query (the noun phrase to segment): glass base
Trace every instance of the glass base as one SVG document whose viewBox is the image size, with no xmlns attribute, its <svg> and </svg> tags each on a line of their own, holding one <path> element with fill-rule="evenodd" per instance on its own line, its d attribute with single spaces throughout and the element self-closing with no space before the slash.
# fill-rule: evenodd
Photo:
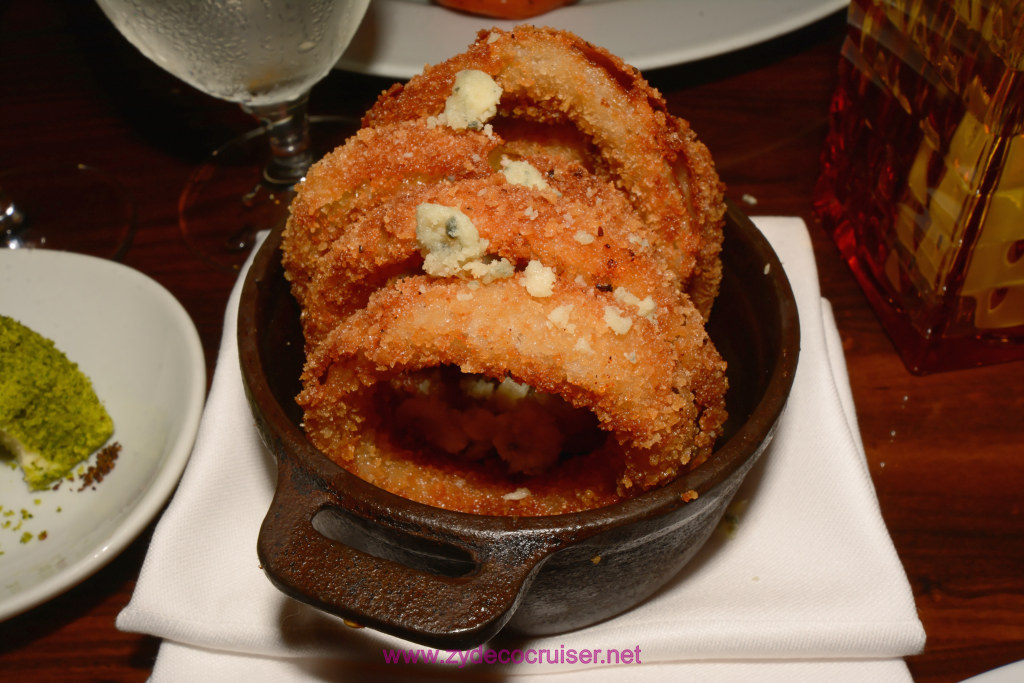
<svg viewBox="0 0 1024 683">
<path fill-rule="evenodd" d="M 130 247 L 136 226 L 136 210 L 125 189 L 113 178 L 99 169 L 81 164 L 45 164 L 4 170 L 0 175 L 0 190 L 13 205 L 4 209 L 17 214 L 16 220 L 8 217 L 0 231 L 0 248 L 42 248 L 80 253 L 119 261 Z"/>
<path fill-rule="evenodd" d="M 262 173 L 269 153 L 269 146 L 264 130 L 260 128 L 233 139 L 217 150 L 192 173 L 179 198 L 179 227 L 186 243 L 193 253 L 212 267 L 229 272 L 237 272 L 247 259 L 259 231 L 278 229 L 285 222 L 294 193 L 291 187 L 267 182 Z M 314 161 L 341 144 L 359 128 L 359 122 L 349 117 L 311 117 L 310 126 Z"/>
</svg>

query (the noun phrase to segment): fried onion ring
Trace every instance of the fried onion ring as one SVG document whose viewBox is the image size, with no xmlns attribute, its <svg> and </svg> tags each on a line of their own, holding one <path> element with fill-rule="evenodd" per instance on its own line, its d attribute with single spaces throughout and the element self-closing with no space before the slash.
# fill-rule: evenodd
<svg viewBox="0 0 1024 683">
<path fill-rule="evenodd" d="M 343 228 L 354 216 L 401 186 L 458 177 L 483 177 L 494 172 L 487 159 L 499 140 L 473 131 L 458 131 L 419 120 L 378 128 L 363 128 L 345 143 L 314 164 L 290 206 L 290 217 L 283 236 L 284 261 L 293 292 L 300 304 L 305 304 L 307 290 L 316 273 L 320 257 L 337 241 Z"/>
<path fill-rule="evenodd" d="M 721 279 L 720 251 L 722 238 L 723 192 L 707 148 L 699 142 L 686 122 L 669 114 L 663 97 L 637 71 L 607 51 L 566 32 L 521 25 L 508 32 L 497 29 L 482 31 L 467 51 L 437 65 L 426 67 L 423 73 L 386 91 L 364 117 L 363 124 L 373 126 L 440 115 L 459 71 L 478 70 L 490 75 L 503 91 L 499 111 L 500 116 L 544 123 L 574 125 L 592 144 L 616 181 L 642 216 L 654 227 L 700 312 L 708 315 Z"/>
<path fill-rule="evenodd" d="M 284 268 L 302 312 L 306 358 L 299 401 L 309 439 L 336 463 L 381 488 L 434 506 L 484 514 L 523 515 L 557 514 L 606 505 L 661 485 L 708 458 L 725 421 L 725 365 L 703 327 L 720 280 L 721 187 L 707 151 L 684 122 L 668 114 L 661 96 L 620 60 L 567 33 L 521 26 L 512 32 L 486 31 L 466 52 L 383 94 L 366 116 L 363 129 L 311 168 L 297 192 L 282 242 Z"/>
<path fill-rule="evenodd" d="M 596 457 L 602 471 L 614 470 L 615 495 L 622 496 L 667 482 L 692 461 L 703 461 L 715 439 L 700 419 L 705 412 L 717 429 L 722 417 L 717 406 L 699 405 L 699 397 L 679 379 L 695 374 L 721 375 L 720 360 L 700 368 L 695 362 L 711 359 L 701 317 L 694 309 L 689 319 L 687 373 L 678 372 L 680 354 L 649 319 L 618 309 L 631 322 L 625 332 L 613 330 L 606 321 L 607 310 L 621 305 L 611 295 L 559 278 L 550 297 L 527 296 L 521 276 L 472 289 L 463 281 L 416 276 L 402 279 L 374 292 L 367 305 L 334 329 L 307 360 L 299 402 L 304 410 L 305 429 L 313 442 L 338 463 L 386 489 L 395 484 L 385 472 L 412 460 L 433 470 L 432 475 L 450 480 L 443 490 L 471 486 L 464 496 L 436 499 L 425 496 L 420 502 L 459 509 L 486 507 L 489 514 L 561 513 L 584 508 L 601 488 L 595 480 L 554 501 L 533 495 L 524 503 L 504 498 L 520 486 L 544 492 L 548 478 L 559 479 L 558 468 L 536 480 L 487 477 L 472 466 L 480 490 L 472 490 L 473 482 L 456 484 L 448 461 L 418 458 L 398 446 L 388 433 L 390 417 L 375 407 L 374 391 L 390 379 L 430 368 L 454 366 L 464 373 L 499 379 L 507 377 L 590 410 L 613 439 Z M 613 494 L 605 488 L 598 496 L 604 500 Z M 557 311 L 570 311 L 564 320 Z"/>
<path fill-rule="evenodd" d="M 315 341 L 340 322 L 343 317 L 364 306 L 369 294 L 397 275 L 422 271 L 423 259 L 417 239 L 417 206 L 427 203 L 456 207 L 471 219 L 480 236 L 489 242 L 488 253 L 506 259 L 519 271 L 533 258 L 558 272 L 570 272 L 585 284 L 610 289 L 621 287 L 640 299 L 651 296 L 662 311 L 677 299 L 681 285 L 652 244 L 656 239 L 621 195 L 572 164 L 557 160 L 532 157 L 529 162 L 545 176 L 552 189 L 540 190 L 508 182 L 502 174 L 407 187 L 346 223 L 343 236 L 321 258 L 320 272 L 312 284 L 305 320 L 307 334 Z"/>
</svg>

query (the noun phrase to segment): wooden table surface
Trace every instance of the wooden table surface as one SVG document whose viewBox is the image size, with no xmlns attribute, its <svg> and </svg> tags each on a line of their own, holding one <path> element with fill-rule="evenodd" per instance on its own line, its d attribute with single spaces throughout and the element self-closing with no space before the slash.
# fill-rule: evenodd
<svg viewBox="0 0 1024 683">
<path fill-rule="evenodd" d="M 824 295 L 833 303 L 845 351 L 863 439 L 883 514 L 908 575 L 928 637 L 926 651 L 907 660 L 915 681 L 950 683 L 1024 657 L 1024 363 L 917 377 L 906 372 L 828 236 L 813 221 L 811 197 L 845 23 L 838 14 L 793 35 L 721 58 L 650 72 L 647 77 L 667 96 L 672 111 L 688 119 L 713 152 L 730 197 L 753 214 L 802 216 L 811 227 Z M 36 161 L 88 163 L 118 177 L 138 203 L 138 232 L 124 262 L 159 281 L 183 303 L 199 329 L 211 375 L 232 277 L 203 264 L 188 252 L 176 228 L 176 200 L 189 172 L 210 150 L 253 125 L 239 110 L 194 91 L 152 65 L 126 43 L 91 2 L 80 0 L 0 0 L 0 170 Z M 153 666 L 158 640 L 116 631 L 113 620 L 131 596 L 153 526 L 122 554 L 86 581 L 44 604 L 0 624 L 0 680 L 144 680 Z M 314 89 L 313 112 L 360 114 L 390 81 L 336 72 Z M 756 198 L 756 205 L 742 204 L 744 195 Z"/>
</svg>

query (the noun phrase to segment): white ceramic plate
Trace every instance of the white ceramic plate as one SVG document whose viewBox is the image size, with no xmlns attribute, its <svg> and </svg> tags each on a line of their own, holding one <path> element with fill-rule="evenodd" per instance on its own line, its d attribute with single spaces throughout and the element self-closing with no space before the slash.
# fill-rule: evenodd
<svg viewBox="0 0 1024 683">
<path fill-rule="evenodd" d="M 628 63 L 642 70 L 684 63 L 733 51 L 788 33 L 848 6 L 848 0 L 583 0 L 526 21 L 535 24 L 570 30 L 619 56 Z M 373 0 L 353 41 L 337 65 L 343 69 L 404 80 L 420 72 L 425 64 L 434 64 L 462 50 L 475 39 L 477 30 L 494 26 L 509 28 L 520 22 L 502 21 L 455 12 L 422 0 Z"/>
<path fill-rule="evenodd" d="M 93 381 L 94 388 L 115 422 L 114 440 L 123 446 L 114 468 L 95 488 L 80 490 L 81 482 L 63 481 L 58 490 L 30 491 L 18 469 L 5 459 L 0 466 L 0 620 L 25 611 L 85 579 L 121 552 L 161 510 L 177 483 L 191 451 L 203 406 L 206 378 L 204 357 L 196 329 L 187 313 L 168 291 L 138 271 L 108 260 L 43 249 L 0 250 L 0 311 L 53 340 Z M 32 539 L 22 543 L 23 534 L 32 534 Z"/>
<path fill-rule="evenodd" d="M 1020 683 L 1024 678 L 1024 660 L 1011 663 L 978 675 L 965 680 L 961 683 Z"/>
</svg>

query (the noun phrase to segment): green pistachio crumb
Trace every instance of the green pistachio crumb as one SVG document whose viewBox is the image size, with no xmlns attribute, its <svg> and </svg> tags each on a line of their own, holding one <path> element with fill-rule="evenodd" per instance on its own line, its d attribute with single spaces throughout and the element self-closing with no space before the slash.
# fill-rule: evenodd
<svg viewBox="0 0 1024 683">
<path fill-rule="evenodd" d="M 113 433 L 112 420 L 97 396 L 88 377 L 49 340 L 9 317 L 0 315 L 0 449 L 15 455 L 30 487 L 37 490 L 47 488 L 105 443 Z"/>
</svg>

